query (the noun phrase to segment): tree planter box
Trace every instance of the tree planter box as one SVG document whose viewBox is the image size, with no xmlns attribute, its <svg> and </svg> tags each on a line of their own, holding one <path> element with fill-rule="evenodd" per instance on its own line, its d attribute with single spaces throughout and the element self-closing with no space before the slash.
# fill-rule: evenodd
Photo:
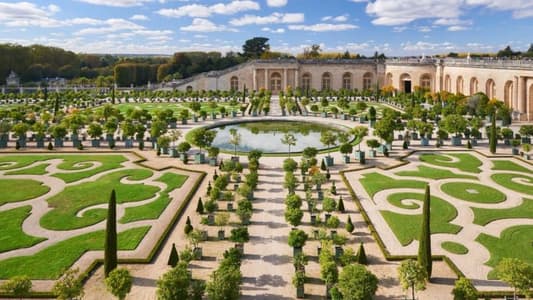
<svg viewBox="0 0 533 300">
<path fill-rule="evenodd" d="M 344 156 L 343 157 L 344 163 L 346 164 L 350 163 L 350 156 L 346 155 Z"/>
<path fill-rule="evenodd" d="M 209 165 L 212 166 L 217 166 L 217 158 L 209 158 Z"/>
<path fill-rule="evenodd" d="M 317 256 L 320 256 L 321 251 L 321 247 L 319 247 L 321 246 L 317 247 Z"/>
<path fill-rule="evenodd" d="M 504 145 L 509 146 L 511 145 L 510 139 L 504 139 Z"/>
<path fill-rule="evenodd" d="M 318 200 L 323 200 L 324 196 L 323 192 L 324 191 L 320 190 L 317 192 Z"/>
<path fill-rule="evenodd" d="M 476 138 L 474 138 L 469 141 L 471 141 L 471 145 L 473 146 L 477 146 L 478 144 L 478 142 Z"/>
<path fill-rule="evenodd" d="M 132 148 L 134 147 L 133 140 L 131 139 L 126 139 L 124 140 L 125 148 Z"/>
<path fill-rule="evenodd" d="M 18 142 L 20 147 L 23 148 L 27 147 L 26 146 L 26 138 L 20 138 L 16 141 Z"/>
<path fill-rule="evenodd" d="M 214 225 L 214 222 L 215 218 L 213 214 L 209 214 L 207 217 L 208 225 Z"/>
<path fill-rule="evenodd" d="M 112 134 L 106 134 L 106 140 L 108 143 L 112 141 L 114 141 L 114 135 Z"/>
<path fill-rule="evenodd" d="M 231 159 L 233 162 L 239 162 L 239 156 L 232 156 Z"/>
<path fill-rule="evenodd" d="M 316 221 L 317 217 L 316 215 L 311 215 L 310 218 L 310 222 L 313 226 L 316 225 Z"/>
<path fill-rule="evenodd" d="M 325 221 L 323 222 L 327 223 L 327 222 L 331 216 L 331 214 L 327 213 L 325 215 Z"/>
<path fill-rule="evenodd" d="M 192 118 L 193 122 L 196 122 L 194 123 L 198 122 L 198 117 L 197 116 L 193 116 Z"/>
<path fill-rule="evenodd" d="M 187 123 L 187 119 L 183 118 L 181 121 L 182 126 L 183 125 L 186 125 Z"/>
<path fill-rule="evenodd" d="M 376 121 L 375 120 L 371 120 L 370 123 L 370 127 L 373 128 L 374 128 Z"/>
<path fill-rule="evenodd" d="M 461 146 L 462 144 L 462 138 L 457 136 L 455 136 L 451 138 L 452 147 L 453 146 Z"/>
<path fill-rule="evenodd" d="M 522 137 L 521 140 L 522 144 L 531 144 L 531 138 L 527 137 Z"/>
<path fill-rule="evenodd" d="M 81 141 L 77 139 L 72 141 L 74 149 L 75 148 L 76 148 L 80 147 Z"/>
<path fill-rule="evenodd" d="M 343 255 L 344 251 L 342 246 L 335 246 L 335 258 L 338 259 Z"/>
<path fill-rule="evenodd" d="M 293 257 L 297 256 L 297 255 L 302 253 L 303 252 L 302 247 L 293 247 Z"/>
<path fill-rule="evenodd" d="M 92 139 L 94 140 L 91 140 L 91 146 L 94 147 L 100 147 L 100 140 L 96 139 Z"/>
<path fill-rule="evenodd" d="M 237 116 L 237 112 L 235 111 L 231 111 L 231 117 L 234 118 Z"/>
<path fill-rule="evenodd" d="M 238 187 L 239 189 L 239 184 L 237 183 L 234 184 L 234 189 L 232 190 L 237 191 Z"/>
<path fill-rule="evenodd" d="M 368 150 L 369 156 L 369 157 L 374 158 L 376 157 L 376 150 Z"/>
<path fill-rule="evenodd" d="M 63 139 L 59 138 L 55 138 L 54 141 L 54 147 L 63 147 L 64 141 L 63 143 Z"/>
<path fill-rule="evenodd" d="M 286 116 L 286 112 L 283 108 L 282 112 L 282 116 Z"/>
<path fill-rule="evenodd" d="M 351 116 L 351 120 L 354 121 L 358 120 L 357 119 L 357 117 L 355 116 Z"/>
<path fill-rule="evenodd" d="M 185 153 L 181 153 L 179 154 L 180 160 L 185 161 L 187 158 L 187 154 Z"/>
<path fill-rule="evenodd" d="M 361 151 L 357 151 L 353 154 L 355 155 L 355 160 L 356 160 L 360 161 L 365 159 L 365 152 Z"/>
<path fill-rule="evenodd" d="M 324 161 L 327 167 L 330 167 L 334 165 L 334 158 L 330 156 L 326 156 L 325 158 L 324 156 Z"/>
<path fill-rule="evenodd" d="M 397 138 L 397 139 L 401 141 L 402 140 L 404 140 L 404 138 L 402 134 L 399 134 Z"/>
<path fill-rule="evenodd" d="M 202 256 L 203 252 L 201 247 L 197 247 L 193 249 L 193 255 L 195 260 L 201 260 L 203 255 Z"/>
<path fill-rule="evenodd" d="M 316 184 L 316 189 L 317 191 L 321 191 L 321 185 L 320 184 Z"/>
<path fill-rule="evenodd" d="M 0 148 L 6 148 L 7 146 L 8 141 L 9 137 L 9 136 L 4 134 L 0 136 Z"/>
<path fill-rule="evenodd" d="M 169 126 L 171 129 L 176 129 L 177 125 L 177 122 L 171 122 L 170 121 Z"/>
<path fill-rule="evenodd" d="M 531 159 L 531 155 L 529 154 L 524 153 L 523 156 L 524 159 L 526 160 L 530 160 Z"/>
<path fill-rule="evenodd" d="M 227 204 L 227 210 L 229 211 L 233 211 L 233 204 L 234 203 L 230 202 L 228 203 Z"/>
<path fill-rule="evenodd" d="M 412 132 L 411 135 L 411 139 L 416 140 L 418 139 L 418 133 L 414 132 Z"/>
<path fill-rule="evenodd" d="M 163 154 L 164 154 L 168 155 L 169 153 L 169 148 L 165 147 L 166 148 L 161 148 L 162 155 Z"/>
<path fill-rule="evenodd" d="M 195 162 L 201 164 L 205 163 L 205 154 L 203 153 L 196 153 L 195 156 Z"/>
<path fill-rule="evenodd" d="M 235 244 L 234 248 L 235 248 L 242 254 L 240 255 L 244 254 L 244 244 L 240 243 L 236 243 L 238 244 Z"/>
<path fill-rule="evenodd" d="M 253 117 L 257 117 L 258 113 L 257 115 L 257 111 L 253 111 L 252 114 Z"/>
<path fill-rule="evenodd" d="M 301 299 L 305 297 L 304 286 L 305 285 L 300 285 L 296 287 L 296 298 Z"/>
<path fill-rule="evenodd" d="M 225 230 L 219 230 L 218 233 L 218 239 L 220 240 L 224 240 L 225 238 Z"/>
<path fill-rule="evenodd" d="M 171 148 L 170 151 L 170 156 L 174 158 L 177 158 L 179 155 L 179 153 L 176 148 Z"/>
<path fill-rule="evenodd" d="M 326 112 L 322 112 L 321 115 L 323 118 L 327 118 L 328 117 L 328 113 Z"/>
<path fill-rule="evenodd" d="M 36 143 L 37 148 L 43 148 L 45 147 L 45 143 L 44 138 L 37 138 Z"/>
<path fill-rule="evenodd" d="M 331 230 L 330 233 L 330 237 L 332 240 L 335 236 L 336 234 L 337 236 L 337 231 L 335 230 Z"/>
<path fill-rule="evenodd" d="M 515 148 L 513 148 L 512 151 L 512 155 L 519 155 L 519 149 Z"/>
<path fill-rule="evenodd" d="M 429 139 L 425 137 L 422 137 L 421 140 L 421 146 L 429 146 Z"/>
<path fill-rule="evenodd" d="M 342 120 L 348 120 L 349 119 L 349 115 L 347 114 L 342 114 Z"/>
</svg>

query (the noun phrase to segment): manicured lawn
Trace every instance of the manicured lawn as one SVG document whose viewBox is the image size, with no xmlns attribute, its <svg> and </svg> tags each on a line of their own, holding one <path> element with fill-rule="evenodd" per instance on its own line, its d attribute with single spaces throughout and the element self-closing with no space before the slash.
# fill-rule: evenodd
<svg viewBox="0 0 533 300">
<path fill-rule="evenodd" d="M 447 194 L 458 199 L 471 202 L 480 203 L 498 203 L 502 202 L 506 200 L 506 195 L 496 189 L 490 187 L 485 185 L 475 183 L 467 182 L 450 182 L 442 185 L 441 190 Z"/>
<path fill-rule="evenodd" d="M 126 177 L 130 180 L 140 181 L 150 177 L 153 173 L 151 171 L 143 169 L 131 169 L 129 170 L 123 170 L 111 173 L 93 182 L 88 182 L 73 186 L 66 187 L 61 193 L 47 200 L 50 206 L 55 208 L 43 216 L 40 221 L 41 227 L 53 230 L 70 230 L 89 226 L 105 220 L 107 209 L 102 208 L 89 210 L 81 217 L 77 217 L 76 213 L 84 208 L 95 205 L 108 203 L 111 190 L 115 189 L 117 196 L 117 203 L 131 202 L 144 200 L 152 197 L 159 191 L 158 187 L 142 184 L 144 183 L 132 184 L 124 184 L 120 183 L 121 179 Z"/>
<path fill-rule="evenodd" d="M 492 174 L 491 179 L 502 186 L 503 186 L 514 191 L 530 195 L 533 195 L 533 177 L 525 175 L 507 174 Z M 517 178 L 526 179 L 524 180 L 530 184 L 528 185 L 523 184 L 513 181 L 513 178 Z"/>
<path fill-rule="evenodd" d="M 533 199 L 524 199 L 522 204 L 516 207 L 505 209 L 494 209 L 478 208 L 472 207 L 471 209 L 473 210 L 475 218 L 474 219 L 474 223 L 483 226 L 493 221 L 498 220 L 504 219 L 523 218 L 533 218 Z"/>
<path fill-rule="evenodd" d="M 396 173 L 396 175 L 403 176 L 408 176 L 426 178 L 438 180 L 440 179 L 455 178 L 473 179 L 477 179 L 477 177 L 473 176 L 457 174 L 449 170 L 446 170 L 428 167 L 429 166 L 419 165 L 418 167 L 418 171 L 401 171 Z"/>
<path fill-rule="evenodd" d="M 470 251 L 464 245 L 454 242 L 448 241 L 441 243 L 441 247 L 445 250 L 451 253 L 461 255 L 467 254 Z"/>
<path fill-rule="evenodd" d="M 500 238 L 485 234 L 480 234 L 476 240 L 489 250 L 491 256 L 490 260 L 485 264 L 494 268 L 502 258 L 518 258 L 530 264 L 533 264 L 533 253 L 532 249 L 533 237 L 533 225 L 523 225 L 521 226 L 514 226 L 503 231 Z M 493 271 L 489 275 L 489 279 L 495 279 L 495 275 Z"/>
<path fill-rule="evenodd" d="M 481 171 L 479 168 L 483 163 L 478 159 L 472 155 L 465 153 L 447 153 L 445 157 L 444 155 L 434 154 L 425 153 L 420 156 L 420 160 L 429 164 L 431 164 L 444 167 L 455 168 L 465 172 L 480 173 Z M 452 159 L 446 156 L 449 156 L 454 157 L 460 160 L 457 162 L 452 162 Z"/>
<path fill-rule="evenodd" d="M 43 163 L 30 168 L 20 170 L 16 170 L 4 173 L 7 175 L 42 175 L 47 174 L 46 169 L 49 165 L 50 164 L 44 163 Z"/>
<path fill-rule="evenodd" d="M 27 179 L 0 179 L 0 205 L 11 202 L 18 202 L 35 198 L 45 194 L 51 189 L 41 182 L 33 180 Z"/>
<path fill-rule="evenodd" d="M 65 272 L 63 271 L 71 266 L 86 252 L 92 250 L 103 250 L 104 244 L 105 232 L 102 230 L 74 237 L 60 242 L 42 250 L 33 255 L 16 257 L 0 261 L 0 278 L 5 279 L 20 275 L 26 275 L 33 279 L 57 279 Z M 135 249 L 151 227 L 149 226 L 144 226 L 127 230 L 118 234 L 118 248 L 121 250 L 131 250 Z"/>
<path fill-rule="evenodd" d="M 128 223 L 141 220 L 157 219 L 166 208 L 170 202 L 169 193 L 175 189 L 179 188 L 184 184 L 188 177 L 188 176 L 172 173 L 169 172 L 162 175 L 157 181 L 165 183 L 167 187 L 160 195 L 156 200 L 146 204 L 139 206 L 126 208 L 125 213 L 123 217 L 120 221 L 122 223 Z"/>
<path fill-rule="evenodd" d="M 515 163 L 511 161 L 495 160 L 493 161 L 492 161 L 494 165 L 492 169 L 493 170 L 514 171 L 526 173 L 531 174 L 533 174 L 533 171 Z"/>
<path fill-rule="evenodd" d="M 406 215 L 388 211 L 380 211 L 382 215 L 402 245 L 405 246 L 409 244 L 414 240 L 419 240 L 422 218 L 422 214 L 414 215 Z M 443 200 L 436 197 L 431 197 L 431 233 L 448 233 L 455 234 L 462 229 L 460 226 L 448 223 L 451 221 L 457 216 L 457 211 L 454 206 Z M 422 193 L 417 196 L 420 200 L 425 196 Z"/>
<path fill-rule="evenodd" d="M 31 213 L 32 206 L 24 206 L 4 211 L 0 211 L 0 252 L 4 252 L 16 249 L 30 247 L 46 239 L 47 238 L 40 238 L 27 235 L 22 229 L 22 223 Z"/>
<path fill-rule="evenodd" d="M 396 180 L 387 176 L 375 172 L 362 175 L 364 176 L 360 181 L 363 186 L 369 195 L 372 197 L 378 192 L 386 189 L 405 188 L 416 188 L 423 189 L 427 184 L 426 182 L 411 180 Z"/>
</svg>

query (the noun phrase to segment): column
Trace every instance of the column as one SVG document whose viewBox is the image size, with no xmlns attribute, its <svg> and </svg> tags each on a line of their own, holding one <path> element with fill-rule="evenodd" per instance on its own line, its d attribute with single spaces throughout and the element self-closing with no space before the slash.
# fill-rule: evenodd
<svg viewBox="0 0 533 300">
<path fill-rule="evenodd" d="M 265 90 L 268 90 L 268 70 L 266 67 L 264 70 L 264 86 Z"/>
<path fill-rule="evenodd" d="M 252 88 L 254 91 L 257 90 L 257 72 L 255 66 L 253 69 L 253 74 L 252 78 L 253 76 Z"/>
<path fill-rule="evenodd" d="M 295 75 L 294 80 L 295 88 L 297 88 L 301 85 L 298 84 L 300 83 L 299 80 L 300 79 L 299 74 L 299 69 L 295 69 Z"/>
<path fill-rule="evenodd" d="M 287 70 L 285 67 L 283 70 L 283 85 L 282 90 L 285 90 L 287 87 Z"/>
<path fill-rule="evenodd" d="M 515 76 L 514 75 L 513 86 L 513 93 L 511 101 L 511 106 L 513 111 L 517 110 L 518 104 L 518 96 L 519 86 L 518 88 L 519 82 L 519 77 Z"/>
<path fill-rule="evenodd" d="M 519 77 L 518 96 L 518 104 L 517 109 L 521 114 L 521 120 L 525 119 L 526 115 L 526 95 L 527 97 L 526 88 L 526 78 L 524 77 Z"/>
</svg>

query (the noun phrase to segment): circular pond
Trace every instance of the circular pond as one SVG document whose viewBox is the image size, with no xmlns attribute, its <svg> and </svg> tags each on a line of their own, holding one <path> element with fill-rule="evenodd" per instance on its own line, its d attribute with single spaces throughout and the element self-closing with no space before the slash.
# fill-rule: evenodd
<svg viewBox="0 0 533 300">
<path fill-rule="evenodd" d="M 234 144 L 231 143 L 232 136 L 230 130 L 235 129 L 240 136 L 240 142 L 236 149 L 240 152 L 248 152 L 255 149 L 263 151 L 265 153 L 284 153 L 288 152 L 288 145 L 282 143 L 281 139 L 283 138 L 285 133 L 290 133 L 296 138 L 296 145 L 291 146 L 291 152 L 299 152 L 308 147 L 313 147 L 319 149 L 323 149 L 328 147 L 320 142 L 322 131 L 329 131 L 337 134 L 343 131 L 339 128 L 322 124 L 306 122 L 280 121 L 260 121 L 258 122 L 247 122 L 215 127 L 210 130 L 216 130 L 217 134 L 212 145 L 226 151 L 234 151 Z M 340 142 L 337 140 L 335 146 Z"/>
</svg>

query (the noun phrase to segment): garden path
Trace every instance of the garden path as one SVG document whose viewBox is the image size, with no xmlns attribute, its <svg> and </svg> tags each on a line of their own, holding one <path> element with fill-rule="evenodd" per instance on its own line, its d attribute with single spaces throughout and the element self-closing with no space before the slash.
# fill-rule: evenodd
<svg viewBox="0 0 533 300">
<path fill-rule="evenodd" d="M 281 116 L 282 114 L 282 112 L 279 103 L 279 96 L 275 95 L 274 94 L 271 98 L 269 115 L 272 116 Z"/>
</svg>

